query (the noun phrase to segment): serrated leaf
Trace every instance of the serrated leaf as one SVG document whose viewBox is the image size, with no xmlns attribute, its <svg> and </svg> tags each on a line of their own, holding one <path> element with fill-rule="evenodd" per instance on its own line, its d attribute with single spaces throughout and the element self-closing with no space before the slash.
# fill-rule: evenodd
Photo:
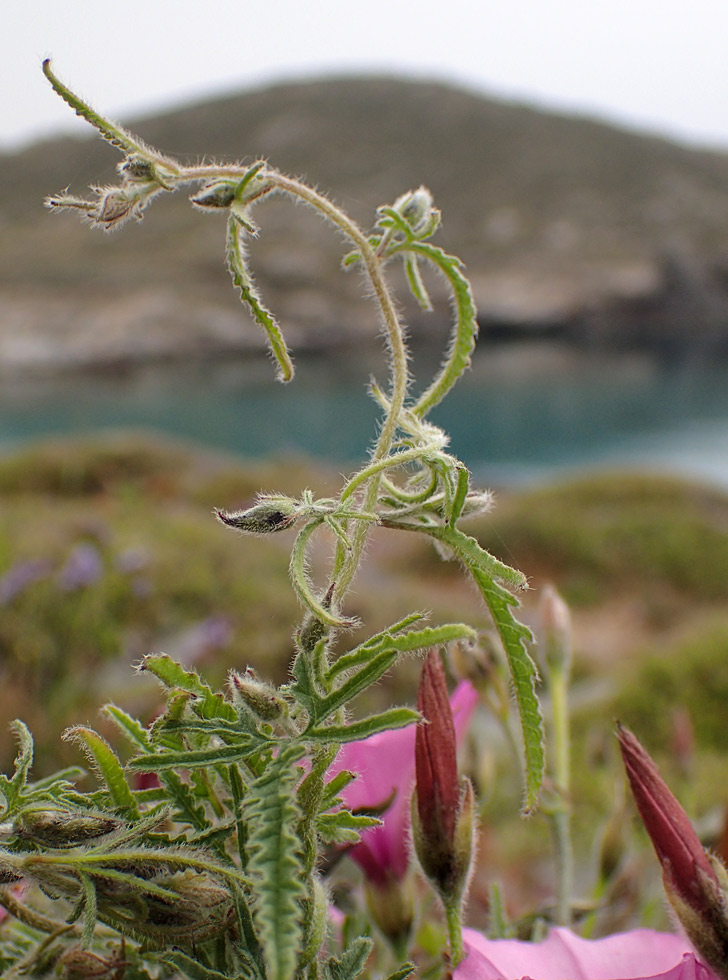
<svg viewBox="0 0 728 980">
<path fill-rule="evenodd" d="M 400 654 L 449 643 L 456 640 L 475 640 L 477 635 L 475 630 L 464 624 L 443 624 L 435 627 L 425 627 L 419 630 L 412 630 L 394 635 L 387 631 L 378 634 L 337 659 L 328 672 L 328 679 L 332 680 L 343 671 L 349 670 L 370 659 L 383 651 L 393 650 Z"/>
<path fill-rule="evenodd" d="M 362 832 L 367 829 L 381 824 L 381 820 L 376 817 L 360 814 L 353 814 L 347 810 L 340 810 L 333 813 L 320 813 L 316 819 L 316 828 L 318 836 L 326 843 L 336 844 L 357 843 Z"/>
<path fill-rule="evenodd" d="M 409 708 L 392 708 L 382 713 L 342 726 L 330 726 L 306 732 L 306 739 L 322 740 L 342 743 L 364 739 L 384 731 L 396 729 L 419 722 L 421 718 L 419 712 Z"/>
<path fill-rule="evenodd" d="M 103 706 L 102 711 L 110 718 L 117 728 L 131 743 L 136 748 L 147 750 L 151 749 L 151 743 L 147 729 L 136 719 L 114 704 L 109 703 Z"/>
<path fill-rule="evenodd" d="M 390 974 L 386 980 L 405 980 L 415 972 L 415 965 L 411 963 L 405 963 L 401 968 Z"/>
<path fill-rule="evenodd" d="M 535 687 L 538 677 L 537 669 L 526 648 L 526 643 L 532 638 L 529 630 L 514 618 L 511 609 L 518 604 L 516 598 L 479 568 L 470 568 L 470 572 L 484 597 L 501 639 L 509 665 L 521 726 L 525 759 L 523 812 L 530 813 L 537 807 L 545 765 L 543 723 Z"/>
<path fill-rule="evenodd" d="M 260 749 L 260 740 L 241 736 L 237 744 L 194 750 L 181 749 L 183 750 L 155 753 L 147 753 L 131 759 L 127 765 L 130 769 L 148 772 L 155 772 L 168 769 L 186 768 L 190 769 L 214 765 L 235 763 L 251 755 Z"/>
<path fill-rule="evenodd" d="M 205 718 L 221 718 L 235 722 L 236 716 L 234 708 L 221 694 L 216 693 L 205 683 L 195 671 L 188 670 L 165 654 L 154 654 L 144 658 L 140 670 L 153 674 L 169 689 L 177 689 L 192 695 L 197 699 L 191 704 L 197 714 Z"/>
<path fill-rule="evenodd" d="M 264 774 L 253 782 L 243 806 L 243 815 L 247 830 L 248 874 L 251 882 L 253 898 L 253 914 L 267 969 L 268 980 L 293 980 L 303 940 L 303 911 L 301 902 L 305 896 L 305 873 L 297 831 L 302 815 L 296 796 L 296 782 L 299 777 L 295 763 L 301 756 L 304 748 L 296 746 L 282 752 L 268 767 Z"/>
<path fill-rule="evenodd" d="M 338 960 L 332 957 L 327 960 L 324 967 L 325 975 L 325 980 L 357 980 L 364 968 L 373 946 L 373 941 L 368 937 L 357 937 L 347 947 Z"/>
<path fill-rule="evenodd" d="M 460 260 L 428 242 L 412 241 L 403 245 L 403 251 L 411 252 L 426 258 L 444 275 L 451 289 L 454 308 L 454 322 L 449 346 L 444 363 L 432 383 L 418 399 L 412 411 L 421 419 L 442 400 L 468 367 L 478 334 L 477 312 L 469 282 L 463 273 Z"/>
<path fill-rule="evenodd" d="M 357 774 L 348 770 L 343 769 L 336 773 L 326 785 L 322 800 L 322 809 L 328 809 L 334 805 L 335 801 L 344 788 L 357 779 Z"/>
<path fill-rule="evenodd" d="M 76 741 L 84 751 L 107 786 L 114 808 L 127 818 L 136 821 L 140 816 L 135 798 L 127 782 L 120 761 L 107 741 L 92 729 L 80 726 L 67 729 L 63 734 L 63 739 Z"/>
</svg>

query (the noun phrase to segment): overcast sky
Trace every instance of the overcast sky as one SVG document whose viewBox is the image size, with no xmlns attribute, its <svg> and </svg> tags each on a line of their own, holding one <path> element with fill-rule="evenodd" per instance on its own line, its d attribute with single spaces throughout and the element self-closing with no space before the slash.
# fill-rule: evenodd
<svg viewBox="0 0 728 980">
<path fill-rule="evenodd" d="M 4 0 L 0 29 L 0 80 L 4 91 L 0 111 L 0 149 L 12 150 L 35 138 L 84 128 L 50 90 L 40 71 L 40 61 L 49 55 L 60 78 L 102 111 L 122 120 L 195 100 L 282 80 L 336 73 L 384 72 L 449 81 L 487 94 L 516 99 L 549 108 L 584 113 L 690 142 L 728 149 L 728 4 L 720 0 L 428 0 L 223 0 L 193 4 L 192 0 L 120 0 Z"/>
</svg>

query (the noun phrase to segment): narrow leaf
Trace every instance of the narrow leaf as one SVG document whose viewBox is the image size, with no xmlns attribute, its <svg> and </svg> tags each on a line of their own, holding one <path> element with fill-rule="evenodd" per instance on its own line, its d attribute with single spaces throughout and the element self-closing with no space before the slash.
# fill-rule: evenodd
<svg viewBox="0 0 728 980">
<path fill-rule="evenodd" d="M 128 764 L 128 768 L 147 772 L 155 772 L 167 769 L 186 768 L 190 769 L 214 765 L 235 763 L 259 750 L 261 742 L 242 735 L 237 744 L 197 750 L 184 750 L 144 754 L 131 759 Z"/>
<path fill-rule="evenodd" d="M 265 332 L 271 352 L 278 367 L 277 381 L 289 382 L 294 377 L 294 369 L 290 354 L 281 330 L 272 314 L 265 306 L 261 300 L 247 266 L 246 257 L 242 240 L 243 228 L 232 215 L 228 223 L 227 260 L 233 283 L 240 291 L 241 298 L 248 307 L 255 321 Z"/>
<path fill-rule="evenodd" d="M 414 297 L 422 309 L 428 312 L 432 311 L 432 304 L 426 288 L 422 280 L 417 257 L 410 254 L 406 254 L 404 259 L 405 271 L 410 289 Z"/>
<path fill-rule="evenodd" d="M 477 635 L 475 630 L 465 624 L 444 624 L 436 627 L 425 627 L 419 630 L 413 630 L 393 636 L 387 631 L 371 638 L 350 652 L 339 657 L 329 670 L 328 679 L 332 680 L 341 673 L 351 669 L 368 660 L 383 651 L 394 650 L 397 654 L 414 651 L 444 644 L 457 640 L 475 641 Z"/>
<path fill-rule="evenodd" d="M 483 595 L 500 636 L 508 660 L 516 702 L 520 719 L 525 757 L 525 788 L 523 809 L 526 814 L 532 812 L 537 806 L 545 766 L 543 724 L 535 686 L 538 676 L 534 662 L 528 653 L 525 644 L 532 638 L 529 630 L 514 618 L 510 609 L 518 604 L 517 599 L 480 569 L 471 567 L 470 572 Z"/>
<path fill-rule="evenodd" d="M 334 627 L 349 629 L 357 626 L 357 621 L 338 616 L 328 608 L 315 596 L 306 572 L 306 548 L 309 540 L 314 531 L 323 523 L 323 517 L 317 517 L 307 523 L 299 532 L 295 540 L 290 559 L 289 568 L 292 583 L 300 601 L 319 621 Z"/>
<path fill-rule="evenodd" d="M 408 242 L 403 248 L 426 258 L 434 264 L 447 280 L 452 292 L 454 311 L 454 322 L 450 343 L 445 360 L 438 374 L 431 384 L 419 398 L 412 412 L 420 417 L 424 417 L 436 405 L 441 401 L 469 366 L 478 331 L 477 313 L 469 282 L 463 273 L 461 261 L 429 242 Z"/>
<path fill-rule="evenodd" d="M 64 740 L 76 741 L 84 751 L 107 786 L 114 807 L 123 815 L 131 820 L 138 820 L 140 816 L 133 794 L 126 780 L 120 761 L 106 740 L 92 729 L 80 726 L 67 729 L 63 734 Z"/>
<path fill-rule="evenodd" d="M 418 711 L 403 707 L 390 709 L 378 715 L 373 716 L 342 726 L 330 726 L 306 732 L 306 738 L 336 742 L 346 742 L 362 740 L 383 731 L 398 729 L 422 720 Z"/>
<path fill-rule="evenodd" d="M 102 710 L 114 723 L 121 733 L 138 749 L 148 750 L 152 748 L 148 731 L 139 721 L 117 706 L 110 703 L 103 706 Z"/>
<path fill-rule="evenodd" d="M 374 655 L 370 655 L 369 662 L 342 683 L 340 687 L 324 698 L 319 700 L 315 707 L 315 712 L 309 723 L 311 727 L 315 727 L 331 715 L 339 708 L 346 704 L 381 678 L 393 664 L 397 658 L 398 654 L 396 650 L 390 650 Z"/>
</svg>

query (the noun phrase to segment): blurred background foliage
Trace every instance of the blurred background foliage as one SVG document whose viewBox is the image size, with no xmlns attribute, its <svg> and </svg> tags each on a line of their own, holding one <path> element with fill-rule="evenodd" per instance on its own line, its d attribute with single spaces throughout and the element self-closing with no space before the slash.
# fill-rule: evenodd
<svg viewBox="0 0 728 980">
<path fill-rule="evenodd" d="M 216 522 L 212 508 L 245 506 L 259 490 L 334 492 L 338 475 L 300 457 L 252 464 L 140 435 L 91 440 L 70 439 L 33 446 L 0 459 L 0 711 L 6 720 L 21 716 L 34 732 L 38 745 L 36 775 L 79 759 L 59 735 L 71 721 L 99 725 L 98 706 L 109 698 L 146 719 L 155 713 L 159 697 L 153 680 L 134 675 L 133 664 L 149 651 L 163 651 L 199 668 L 212 684 L 223 684 L 227 669 L 251 666 L 278 682 L 285 681 L 299 610 L 286 576 L 291 532 L 255 539 L 235 535 Z M 538 597 L 544 583 L 553 582 L 572 605 L 575 661 L 572 697 L 574 833 L 583 895 L 597 888 L 600 866 L 612 863 L 610 887 L 623 889 L 610 903 L 609 929 L 632 912 L 645 875 L 658 879 L 643 850 L 632 851 L 612 724 L 618 718 L 633 728 L 664 765 L 667 777 L 714 843 L 722 831 L 728 756 L 725 705 L 728 692 L 728 541 L 728 495 L 673 478 L 606 472 L 526 491 L 499 493 L 494 511 L 468 528 L 491 552 L 527 571 L 533 588 L 523 599 L 522 618 L 539 634 Z M 487 918 L 491 878 L 500 874 L 516 911 L 549 901 L 553 878 L 546 820 L 515 820 L 520 784 L 519 770 L 490 714 L 478 714 L 464 762 L 478 784 L 485 821 L 470 913 L 475 922 Z M 424 542 L 377 531 L 350 606 L 372 632 L 414 608 L 429 609 L 434 621 L 463 616 L 488 635 L 486 613 L 453 562 L 443 562 Z M 419 664 L 414 658 L 401 664 L 369 699 L 412 703 Z M 322 535 L 311 573 L 323 575 L 330 542 Z M 1 765 L 8 768 L 16 749 L 8 732 L 0 742 Z M 661 922 L 661 903 L 655 902 L 654 921 Z"/>
</svg>

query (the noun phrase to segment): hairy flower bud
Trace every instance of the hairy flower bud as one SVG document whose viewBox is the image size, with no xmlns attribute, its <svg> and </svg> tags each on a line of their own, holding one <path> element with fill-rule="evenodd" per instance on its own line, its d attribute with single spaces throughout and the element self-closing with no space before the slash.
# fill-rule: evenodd
<svg viewBox="0 0 728 980">
<path fill-rule="evenodd" d="M 299 505 L 294 499 L 285 496 L 260 495 L 255 505 L 245 510 L 232 512 L 216 509 L 215 513 L 220 522 L 228 526 L 244 532 L 256 534 L 264 534 L 284 530 L 293 525 L 299 516 Z"/>
<path fill-rule="evenodd" d="M 87 812 L 56 809 L 29 810 L 20 814 L 13 824 L 13 833 L 22 839 L 55 848 L 72 847 L 111 833 L 126 826 L 125 822 L 113 816 Z"/>
<path fill-rule="evenodd" d="M 664 884 L 667 895 L 690 940 L 698 952 L 720 977 L 728 978 L 728 906 L 726 899 L 728 880 L 725 869 L 718 859 L 711 859 L 702 846 L 686 814 L 663 780 L 653 760 L 631 732 L 619 725 L 618 732 L 619 744 L 635 802 L 662 867 Z"/>
<path fill-rule="evenodd" d="M 468 779 L 458 780 L 455 729 L 442 664 L 436 651 L 431 650 L 423 666 L 418 695 L 418 707 L 425 721 L 417 727 L 415 738 L 416 787 L 412 799 L 412 825 L 415 850 L 424 872 L 445 902 L 459 901 L 468 880 L 472 857 L 474 800 L 472 787 Z"/>
<path fill-rule="evenodd" d="M 212 209 L 225 208 L 231 205 L 235 198 L 236 189 L 237 183 L 233 181 L 216 181 L 205 186 L 194 196 L 190 198 L 191 203 L 195 206 L 202 209 Z"/>
<path fill-rule="evenodd" d="M 230 682 L 234 697 L 239 697 L 250 710 L 260 719 L 264 721 L 274 721 L 282 716 L 286 708 L 285 700 L 280 697 L 273 686 L 259 680 L 250 669 L 245 675 L 241 675 L 234 671 L 230 672 Z"/>
</svg>

